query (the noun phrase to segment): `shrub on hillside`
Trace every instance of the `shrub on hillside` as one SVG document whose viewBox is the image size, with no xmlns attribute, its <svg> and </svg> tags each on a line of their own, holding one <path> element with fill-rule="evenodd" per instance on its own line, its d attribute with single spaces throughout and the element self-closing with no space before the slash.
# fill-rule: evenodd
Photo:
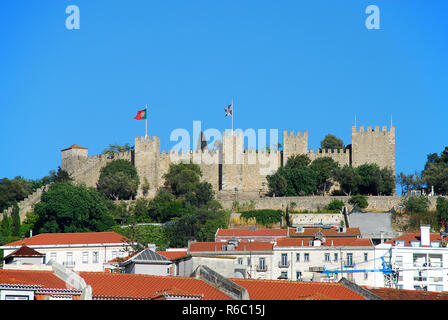
<svg viewBox="0 0 448 320">
<path fill-rule="evenodd" d="M 354 206 L 356 205 L 360 208 L 363 209 L 368 207 L 368 203 L 367 198 L 365 195 L 359 194 L 357 194 L 353 196 L 348 200 L 348 203 Z"/>
<path fill-rule="evenodd" d="M 258 225 L 259 224 L 260 224 L 264 226 L 269 226 L 273 224 L 281 222 L 283 217 L 283 213 L 282 210 L 277 210 L 265 209 L 263 210 L 258 210 L 246 211 L 241 213 L 241 218 L 248 220 L 251 218 L 255 218 Z"/>
<path fill-rule="evenodd" d="M 344 206 L 344 202 L 341 200 L 333 199 L 326 207 L 326 209 L 333 211 L 341 211 Z"/>
</svg>

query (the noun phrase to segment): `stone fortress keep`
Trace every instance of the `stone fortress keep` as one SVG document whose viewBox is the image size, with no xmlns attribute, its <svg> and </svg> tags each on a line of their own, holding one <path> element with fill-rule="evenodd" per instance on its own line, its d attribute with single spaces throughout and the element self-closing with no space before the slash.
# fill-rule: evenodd
<svg viewBox="0 0 448 320">
<path fill-rule="evenodd" d="M 395 175 L 395 127 L 374 127 L 368 126 L 366 131 L 362 125 L 359 129 L 353 125 L 352 130 L 352 142 L 346 149 L 336 150 L 308 150 L 308 132 L 283 132 L 282 150 L 244 150 L 244 134 L 240 131 L 223 133 L 221 147 L 214 150 L 206 149 L 202 150 L 174 151 L 165 152 L 160 150 L 160 140 L 157 136 L 135 137 L 135 145 L 133 151 L 114 154 L 112 157 L 105 154 L 93 156 L 88 156 L 88 149 L 75 144 L 61 151 L 62 155 L 61 168 L 69 172 L 76 181 L 94 187 L 99 179 L 100 171 L 108 162 L 118 159 L 125 159 L 129 161 L 136 167 L 142 185 L 144 178 L 150 183 L 150 189 L 149 196 L 154 196 L 158 188 L 162 187 L 164 182 L 163 175 L 168 171 L 170 164 L 182 161 L 197 163 L 202 171 L 202 179 L 210 183 L 215 191 L 259 192 L 260 190 L 267 191 L 267 183 L 266 176 L 273 173 L 280 167 L 285 165 L 289 157 L 294 155 L 305 154 L 312 160 L 322 157 L 330 157 L 342 166 L 347 164 L 355 167 L 367 163 L 375 163 L 382 167 L 390 167 Z"/>
</svg>

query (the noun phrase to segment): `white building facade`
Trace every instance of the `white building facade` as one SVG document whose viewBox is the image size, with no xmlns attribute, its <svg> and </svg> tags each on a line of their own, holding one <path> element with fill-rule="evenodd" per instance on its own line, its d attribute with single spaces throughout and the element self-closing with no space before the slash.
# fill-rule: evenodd
<svg viewBox="0 0 448 320">
<path fill-rule="evenodd" d="M 420 234 L 412 233 L 405 234 L 385 243 L 376 246 L 377 251 L 383 255 L 386 261 L 390 262 L 394 275 L 389 284 L 390 287 L 412 290 L 419 290 L 439 292 L 448 292 L 448 250 L 446 243 L 438 233 L 430 233 L 430 225 L 422 225 L 420 229 Z M 379 287 L 381 283 L 375 283 Z"/>
<path fill-rule="evenodd" d="M 105 271 L 105 266 L 107 262 L 118 257 L 128 257 L 131 244 L 122 236 L 114 232 L 93 232 L 91 233 L 67 233 L 41 234 L 5 245 L 0 248 L 4 250 L 4 257 L 18 249 L 24 244 L 29 247 L 45 255 L 44 263 L 53 260 L 67 268 L 77 271 L 85 271 L 100 272 Z"/>
</svg>

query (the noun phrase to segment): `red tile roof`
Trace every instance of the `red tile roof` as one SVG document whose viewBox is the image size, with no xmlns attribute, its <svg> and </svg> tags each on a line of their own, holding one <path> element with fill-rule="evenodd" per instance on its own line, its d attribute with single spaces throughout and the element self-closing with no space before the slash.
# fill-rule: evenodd
<svg viewBox="0 0 448 320">
<path fill-rule="evenodd" d="M 18 270 L 0 269 L 0 283 L 17 284 L 40 285 L 45 288 L 60 289 L 73 289 L 72 287 L 59 278 L 51 271 L 40 271 Z"/>
<path fill-rule="evenodd" d="M 187 255 L 187 251 L 186 250 L 184 251 L 156 251 L 156 253 L 160 254 L 171 260 L 183 257 Z"/>
<path fill-rule="evenodd" d="M 159 290 L 171 290 L 175 288 L 179 288 L 185 292 L 194 295 L 204 295 L 204 300 L 230 300 L 231 298 L 213 287 L 198 279 L 189 277 L 182 277 L 156 276 L 137 274 L 113 273 L 87 272 L 80 272 L 80 276 L 85 280 L 87 284 L 91 286 L 93 291 L 93 297 L 116 299 L 151 299 Z"/>
<path fill-rule="evenodd" d="M 184 290 L 182 290 L 177 288 L 174 288 L 170 289 L 166 289 L 158 291 L 155 292 L 152 298 L 152 299 L 156 299 L 163 296 L 165 297 L 168 296 L 172 296 L 188 298 L 202 298 L 202 293 L 201 295 L 197 294 L 192 294 Z"/>
<path fill-rule="evenodd" d="M 216 237 L 287 237 L 287 229 L 254 229 L 256 230 L 248 229 L 218 229 Z"/>
<path fill-rule="evenodd" d="M 394 245 L 396 240 L 400 240 L 405 241 L 405 246 L 410 246 L 410 241 L 419 241 L 421 240 L 420 235 L 420 233 L 406 233 L 393 239 L 386 241 L 385 243 Z M 442 239 L 440 233 L 431 233 L 430 236 L 430 241 L 441 241 Z"/>
<path fill-rule="evenodd" d="M 365 300 L 365 298 L 339 283 L 302 282 L 296 281 L 270 280 L 248 279 L 230 279 L 239 285 L 247 289 L 251 300 Z"/>
<path fill-rule="evenodd" d="M 255 241 L 251 242 L 247 241 L 240 241 L 233 251 L 272 251 L 273 247 L 272 243 L 264 241 Z M 223 245 L 227 244 L 227 242 L 197 242 L 191 244 L 189 248 L 190 252 L 209 251 L 223 251 L 222 249 Z"/>
<path fill-rule="evenodd" d="M 401 289 L 387 288 L 383 288 L 364 286 L 367 290 L 380 297 L 385 300 L 448 300 L 448 293 L 446 292 L 443 293 L 426 291 L 412 290 Z"/>
<path fill-rule="evenodd" d="M 77 144 L 74 144 L 69 147 L 61 150 L 62 151 L 64 151 L 72 149 L 89 149 L 84 147 L 83 147 Z"/>
<path fill-rule="evenodd" d="M 6 259 L 10 257 L 42 257 L 46 255 L 44 254 L 42 254 L 33 249 L 23 245 L 23 246 L 19 248 L 5 257 L 3 258 Z"/>
<path fill-rule="evenodd" d="M 33 237 L 20 240 L 4 245 L 5 246 L 19 246 L 24 245 L 29 246 L 50 245 L 83 244 L 95 244 L 118 243 L 123 243 L 131 240 L 115 232 L 86 232 L 84 233 L 43 233 L 33 236 Z"/>
<path fill-rule="evenodd" d="M 367 246 L 373 246 L 373 245 L 370 239 L 358 238 L 326 238 L 325 243 L 321 243 L 321 246 L 328 247 L 335 246 L 333 247 L 346 246 L 360 247 Z M 312 247 L 312 245 L 309 245 L 310 240 L 314 240 L 314 238 L 282 238 L 277 240 L 276 247 Z"/>
<path fill-rule="evenodd" d="M 296 228 L 292 227 L 293 228 L 289 228 L 289 237 L 313 237 L 316 233 L 320 232 L 326 237 L 360 237 L 361 233 L 359 228 L 346 228 L 346 232 L 338 232 L 338 228 L 334 227 L 327 229 L 320 227 L 304 227 L 302 232 L 296 232 Z"/>
</svg>

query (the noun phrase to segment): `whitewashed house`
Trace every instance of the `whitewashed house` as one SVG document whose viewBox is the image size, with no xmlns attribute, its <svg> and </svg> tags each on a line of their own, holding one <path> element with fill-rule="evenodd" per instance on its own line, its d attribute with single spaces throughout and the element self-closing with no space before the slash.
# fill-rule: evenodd
<svg viewBox="0 0 448 320">
<path fill-rule="evenodd" d="M 390 280 L 389 286 L 400 289 L 419 290 L 439 292 L 444 292 L 448 291 L 448 249 L 446 246 L 446 241 L 440 233 L 431 233 L 429 224 L 420 226 L 420 233 L 406 233 L 382 244 L 376 245 L 376 250 L 384 256 L 386 261 L 390 262 L 394 275 Z M 380 286 L 385 286 L 380 281 L 374 284 Z"/>
<path fill-rule="evenodd" d="M 124 257 L 128 256 L 131 249 L 130 240 L 115 232 L 89 232 L 85 233 L 42 233 L 29 238 L 24 239 L 7 244 L 0 247 L 4 252 L 5 257 L 9 255 L 24 245 L 35 250 L 44 255 L 44 263 L 53 260 L 66 267 L 74 271 L 95 271 L 100 272 L 104 271 L 108 261 L 118 257 Z"/>
</svg>

